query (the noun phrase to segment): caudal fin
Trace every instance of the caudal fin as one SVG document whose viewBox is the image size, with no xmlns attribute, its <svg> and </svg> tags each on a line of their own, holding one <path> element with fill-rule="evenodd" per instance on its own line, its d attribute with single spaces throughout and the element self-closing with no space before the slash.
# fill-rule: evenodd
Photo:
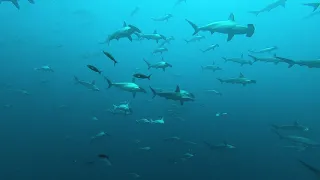
<svg viewBox="0 0 320 180">
<path fill-rule="evenodd" d="M 30 2 L 28 3 L 35 4 L 34 0 L 27 0 Z"/>
<path fill-rule="evenodd" d="M 222 79 L 218 78 L 216 79 L 219 80 L 222 85 L 224 81 Z"/>
<path fill-rule="evenodd" d="M 148 77 L 147 75 L 147 78 L 149 81 L 152 75 L 151 73 Z"/>
<path fill-rule="evenodd" d="M 254 14 L 256 16 L 258 16 L 260 13 L 260 11 L 250 11 L 247 13 Z"/>
<path fill-rule="evenodd" d="M 78 77 L 74 76 L 74 78 L 75 84 L 79 83 L 79 81 Z"/>
<path fill-rule="evenodd" d="M 224 57 L 221 58 L 226 62 L 228 61 L 228 59 Z"/>
<path fill-rule="evenodd" d="M 143 59 L 146 64 L 148 65 L 148 69 L 152 68 L 151 67 L 151 64 L 147 61 L 144 59 Z"/>
<path fill-rule="evenodd" d="M 150 86 L 149 87 L 153 94 L 153 97 L 151 98 L 155 98 L 157 94 L 155 90 Z"/>
<path fill-rule="evenodd" d="M 187 22 L 191 25 L 194 30 L 193 36 L 194 35 L 196 35 L 200 30 L 197 25 L 190 21 L 186 19 Z"/>
<path fill-rule="evenodd" d="M 275 54 L 274 57 L 282 61 L 283 62 L 287 63 L 288 64 L 289 64 L 288 68 L 291 68 L 294 64 L 295 66 L 295 61 L 287 58 L 279 57 Z"/>
<path fill-rule="evenodd" d="M 18 0 L 11 0 L 12 4 L 18 9 L 20 9 L 20 4 L 19 6 Z"/>
<path fill-rule="evenodd" d="M 108 88 L 111 88 L 113 84 L 112 83 L 108 78 L 104 77 L 104 78 L 108 83 Z"/>
<path fill-rule="evenodd" d="M 312 7 L 313 8 L 313 12 L 317 10 L 319 8 L 320 4 L 320 3 L 304 3 L 303 5 Z"/>
<path fill-rule="evenodd" d="M 271 130 L 278 135 L 280 139 L 283 139 L 283 135 L 280 134 L 278 130 L 274 129 Z"/>
<path fill-rule="evenodd" d="M 253 63 L 254 62 L 258 61 L 258 58 L 252 55 L 249 54 L 247 55 L 253 59 Z"/>
<path fill-rule="evenodd" d="M 247 29 L 248 27 L 246 36 L 248 37 L 252 37 L 255 31 L 255 28 L 253 24 L 248 24 L 247 27 Z"/>
</svg>

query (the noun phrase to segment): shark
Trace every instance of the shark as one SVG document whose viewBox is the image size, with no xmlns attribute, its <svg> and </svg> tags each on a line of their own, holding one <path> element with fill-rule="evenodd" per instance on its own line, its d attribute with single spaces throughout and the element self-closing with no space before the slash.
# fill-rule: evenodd
<svg viewBox="0 0 320 180">
<path fill-rule="evenodd" d="M 157 30 L 153 30 L 155 31 L 151 34 L 135 33 L 137 36 L 137 37 L 141 39 L 154 40 L 158 43 L 160 39 L 161 40 L 166 40 L 167 38 L 165 36 L 158 33 L 157 34 Z"/>
<path fill-rule="evenodd" d="M 155 18 L 150 18 L 154 21 L 164 21 L 169 22 L 167 21 L 173 17 L 173 15 L 171 14 L 165 14 L 164 16 Z"/>
<path fill-rule="evenodd" d="M 79 84 L 85 87 L 90 90 L 96 91 L 100 91 L 100 89 L 96 86 L 95 81 L 90 82 L 82 81 L 84 80 L 79 80 L 78 77 L 74 76 L 75 84 Z"/>
<path fill-rule="evenodd" d="M 314 173 L 316 176 L 316 178 L 320 180 L 320 169 L 316 168 L 315 167 L 310 165 L 311 164 L 308 164 L 305 162 L 301 160 L 298 160 L 300 164 L 301 164 L 310 171 Z"/>
<path fill-rule="evenodd" d="M 19 0 L 0 0 L 0 4 L 3 2 L 10 2 L 18 9 L 20 9 L 20 5 L 18 1 Z M 34 4 L 35 4 L 35 1 L 33 0 L 28 0 L 29 3 Z"/>
<path fill-rule="evenodd" d="M 200 51 L 204 52 L 203 53 L 207 52 L 211 50 L 214 51 L 215 49 L 216 48 L 220 46 L 217 44 L 213 44 L 211 45 L 205 49 L 203 50 L 200 49 Z"/>
<path fill-rule="evenodd" d="M 227 41 L 229 41 L 233 39 L 234 35 L 240 35 L 244 34 L 248 37 L 252 37 L 255 31 L 255 28 L 253 24 L 249 24 L 245 25 L 240 24 L 235 21 L 235 18 L 233 13 L 232 12 L 229 16 L 228 20 L 223 21 L 213 22 L 203 26 L 198 26 L 194 23 L 190 21 L 187 18 L 186 20 L 192 27 L 194 30 L 193 36 L 199 33 L 201 31 L 208 31 L 212 34 L 216 32 L 218 33 L 227 34 L 228 36 Z"/>
<path fill-rule="evenodd" d="M 125 102 L 123 103 L 118 105 L 114 105 L 113 103 L 113 112 L 121 111 L 124 112 L 122 113 L 126 115 L 128 114 L 132 114 L 133 112 L 132 107 L 131 109 L 130 104 L 129 102 Z"/>
<path fill-rule="evenodd" d="M 278 50 L 278 47 L 276 46 L 270 46 L 272 47 L 268 47 L 258 50 L 247 50 L 251 53 L 257 54 L 260 53 L 258 54 L 263 53 L 271 53 L 273 51 Z"/>
<path fill-rule="evenodd" d="M 223 57 L 221 58 L 225 60 L 225 62 L 229 62 L 228 61 L 241 64 L 241 66 L 246 65 L 244 64 L 252 65 L 253 63 L 252 61 L 246 60 L 243 58 L 243 53 L 240 58 L 229 58 Z"/>
<path fill-rule="evenodd" d="M 219 144 L 213 145 L 205 141 L 204 143 L 206 143 L 204 144 L 210 148 L 210 150 L 220 150 L 231 149 L 235 149 L 236 147 L 232 145 L 227 143 L 227 141 L 223 141 L 225 142 Z"/>
<path fill-rule="evenodd" d="M 109 136 L 111 135 L 103 131 L 102 131 L 97 134 L 91 137 L 91 142 L 90 140 L 91 143 L 95 141 L 103 138 L 107 136 Z"/>
<path fill-rule="evenodd" d="M 130 14 L 131 18 L 132 17 L 140 11 L 140 7 L 136 6 L 135 9 L 134 8 Z"/>
<path fill-rule="evenodd" d="M 303 66 L 307 66 L 309 68 L 320 68 L 320 59 L 308 60 L 300 60 L 296 61 L 291 59 L 286 58 L 277 56 L 275 54 L 275 58 L 282 60 L 282 61 L 287 63 L 288 64 L 289 64 L 288 68 L 290 68 L 294 66 L 295 65 Z"/>
<path fill-rule="evenodd" d="M 108 88 L 111 88 L 113 86 L 118 88 L 124 91 L 131 92 L 133 96 L 134 99 L 135 97 L 137 92 L 147 93 L 146 90 L 135 83 L 135 78 L 132 79 L 132 82 L 122 82 L 114 83 L 110 81 L 112 80 L 109 80 L 109 79 L 105 77 L 105 79 L 108 83 Z"/>
<path fill-rule="evenodd" d="M 276 130 L 284 130 L 299 131 L 305 131 L 303 132 L 309 131 L 309 128 L 303 125 L 302 125 L 297 121 L 296 120 L 293 124 L 285 125 L 278 125 L 272 124 L 271 126 Z"/>
<path fill-rule="evenodd" d="M 225 83 L 236 84 L 243 84 L 241 85 L 246 86 L 248 84 L 256 84 L 256 80 L 253 80 L 246 78 L 241 72 L 239 76 L 235 78 L 231 78 L 225 79 L 217 78 L 217 81 L 218 79 L 221 83 L 221 84 Z"/>
<path fill-rule="evenodd" d="M 280 134 L 278 130 L 273 129 L 273 133 L 274 132 L 278 135 L 280 139 L 289 141 L 290 142 L 296 144 L 302 145 L 306 147 L 320 147 L 320 143 L 308 138 L 300 136 L 292 135 L 284 135 Z"/>
<path fill-rule="evenodd" d="M 200 35 L 196 35 L 194 36 L 188 40 L 189 39 L 185 39 L 186 44 L 187 43 L 194 42 L 198 42 L 203 39 L 205 39 L 205 36 Z"/>
<path fill-rule="evenodd" d="M 202 70 L 208 70 L 214 72 L 220 70 L 221 70 L 223 69 L 218 66 L 215 66 L 215 65 L 214 61 L 211 65 L 201 66 Z"/>
<path fill-rule="evenodd" d="M 177 101 L 180 101 L 180 104 L 183 105 L 185 101 L 186 102 L 189 101 L 193 101 L 195 100 L 195 96 L 191 93 L 188 92 L 184 90 L 180 90 L 180 88 L 178 84 L 175 91 L 163 91 L 161 90 L 157 91 L 153 88 L 150 86 L 149 86 L 153 94 L 153 98 L 155 98 L 157 96 L 162 97 L 166 99 Z"/>
<path fill-rule="evenodd" d="M 172 67 L 172 65 L 164 61 L 163 57 L 162 60 L 163 61 L 160 61 L 154 64 L 150 64 L 149 62 L 144 59 L 143 58 L 144 62 L 148 65 L 148 70 L 152 68 L 157 69 L 163 69 L 164 72 L 166 69 L 166 68 L 171 67 Z"/>
<path fill-rule="evenodd" d="M 43 66 L 39 68 L 34 68 L 35 71 L 49 72 L 54 72 L 54 71 L 50 66 L 46 65 L 44 66 Z"/>
<path fill-rule="evenodd" d="M 276 0 L 276 1 L 266 6 L 260 10 L 256 11 L 250 11 L 248 12 L 257 16 L 262 13 L 267 12 L 269 12 L 274 9 L 280 6 L 284 7 L 285 8 L 287 0 Z"/>
<path fill-rule="evenodd" d="M 110 41 L 114 40 L 118 40 L 122 38 L 128 38 L 132 43 L 132 38 L 131 36 L 135 33 L 141 33 L 141 30 L 136 27 L 132 25 L 127 25 L 127 23 L 125 22 L 123 22 L 123 27 L 119 29 L 110 35 L 108 37 L 106 41 L 104 41 L 108 44 L 110 44 Z"/>
<path fill-rule="evenodd" d="M 155 49 L 152 53 L 153 54 L 160 53 L 163 54 L 161 53 L 166 52 L 169 50 L 165 47 L 159 47 Z"/>
<path fill-rule="evenodd" d="M 319 8 L 320 4 L 320 2 L 318 3 L 305 3 L 302 5 L 307 6 L 308 6 L 313 8 L 313 12 L 314 12 Z"/>
</svg>

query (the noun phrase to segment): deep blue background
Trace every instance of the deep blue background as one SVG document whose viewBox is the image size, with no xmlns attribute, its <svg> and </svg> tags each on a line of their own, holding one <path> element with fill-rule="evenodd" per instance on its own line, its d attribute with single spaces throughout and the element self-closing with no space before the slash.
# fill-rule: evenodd
<svg viewBox="0 0 320 180">
<path fill-rule="evenodd" d="M 103 0 L 88 1 L 80 0 L 65 1 L 61 0 L 36 1 L 36 5 L 31 5 L 25 0 L 20 0 L 21 10 L 17 10 L 10 3 L 4 2 L 0 5 L 0 105 L 12 104 L 11 108 L 0 109 L 0 179 L 15 179 L 133 179 L 127 174 L 134 172 L 140 174 L 142 179 L 303 179 L 314 179 L 313 175 L 296 162 L 296 158 L 302 158 L 320 168 L 318 150 L 297 153 L 280 147 L 286 143 L 279 140 L 270 130 L 270 123 L 289 124 L 297 120 L 311 127 L 311 131 L 302 135 L 318 140 L 320 125 L 318 121 L 320 104 L 319 70 L 302 67 L 295 67 L 288 69 L 286 64 L 276 65 L 258 62 L 251 66 L 241 66 L 231 63 L 224 63 L 221 57 L 239 57 L 243 52 L 247 59 L 247 49 L 257 49 L 275 45 L 279 47 L 277 55 L 297 59 L 312 59 L 319 58 L 320 35 L 319 30 L 319 17 L 304 19 L 312 10 L 301 5 L 302 1 L 289 1 L 286 8 L 280 7 L 269 13 L 263 13 L 257 17 L 246 12 L 253 10 L 257 10 L 272 2 L 266 0 L 255 2 L 247 0 L 237 1 L 228 0 L 217 2 L 211 0 L 189 1 L 173 9 L 174 0 L 158 1 L 119 1 L 107 2 Z M 141 68 L 139 72 L 153 74 L 151 81 L 136 81 L 147 90 L 149 85 L 159 88 L 174 89 L 177 84 L 196 95 L 196 102 L 187 102 L 177 109 L 184 121 L 168 115 L 167 110 L 179 102 L 167 101 L 158 97 L 151 101 L 151 91 L 146 94 L 138 94 L 134 100 L 131 94 L 112 88 L 106 91 L 107 84 L 102 77 L 88 70 L 86 64 L 92 64 L 102 69 L 104 74 L 114 82 L 129 81 L 136 68 Z M 162 57 L 174 66 L 165 72 L 161 70 L 148 70 L 142 59 L 154 62 L 161 60 L 161 55 L 151 55 L 152 50 L 158 45 L 153 41 L 131 42 L 126 39 L 111 42 L 110 46 L 99 44 L 110 34 L 122 26 L 123 21 L 138 26 L 143 32 L 151 33 L 156 29 L 159 33 L 176 38 Z M 257 29 L 253 37 L 237 36 L 230 42 L 226 42 L 227 35 L 203 33 L 207 38 L 201 42 L 186 44 L 183 39 L 190 38 L 193 31 L 184 19 L 186 18 L 200 25 L 215 21 L 226 20 L 232 11 L 235 15 L 235 20 L 242 24 L 253 23 Z M 110 115 L 106 110 L 116 103 L 129 100 L 135 113 L 131 116 L 125 117 Z M 215 79 L 238 76 L 241 71 L 248 78 L 257 80 L 257 84 L 245 86 L 221 84 Z M 214 143 L 219 143 L 226 140 L 238 148 L 228 152 L 211 152 L 201 143 L 205 140 Z M 88 81 L 95 80 L 102 92 L 92 92 L 80 86 L 74 85 L 73 75 Z M 110 156 L 113 166 L 107 167 L 99 161 L 93 166 L 84 165 L 84 161 L 95 160 L 98 153 L 104 153 Z M 137 125 L 134 120 L 146 117 L 155 119 L 160 116 L 165 116 L 165 125 Z M 100 143 L 89 144 L 90 137 L 102 130 L 109 132 L 113 136 Z M 165 143 L 163 139 L 171 136 L 178 136 L 185 140 L 197 142 L 198 145 L 175 144 Z M 214 73 L 207 71 L 202 72 L 200 66 L 212 63 L 213 60 L 225 70 Z M 186 151 L 197 154 L 192 159 L 173 165 L 171 159 L 179 159 Z M 160 16 L 166 13 L 171 13 L 175 16 L 168 22 L 154 22 L 149 18 Z M 116 67 L 100 53 L 103 49 L 111 52 L 119 62 Z M 215 42 L 221 46 L 213 52 L 203 54 L 200 50 Z M 56 71 L 52 73 L 37 72 L 32 69 L 48 64 Z M 204 93 L 205 89 L 217 89 L 223 93 L 222 97 Z M 141 9 L 134 17 L 130 17 L 130 12 L 138 5 Z M 140 152 L 139 147 L 149 146 L 153 149 L 148 152 Z M 216 112 L 228 112 L 228 117 L 215 117 Z M 29 96 L 16 92 L 20 88 L 30 92 Z M 141 144 L 134 144 L 135 139 L 141 139 Z M 92 116 L 98 117 L 99 121 L 91 121 Z M 43 85 L 42 80 L 50 81 Z M 67 105 L 65 109 L 58 106 Z"/>
</svg>

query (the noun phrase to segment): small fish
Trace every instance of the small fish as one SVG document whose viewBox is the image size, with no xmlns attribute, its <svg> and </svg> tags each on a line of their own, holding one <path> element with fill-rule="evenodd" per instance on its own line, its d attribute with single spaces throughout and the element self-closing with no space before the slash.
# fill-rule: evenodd
<svg viewBox="0 0 320 180">
<path fill-rule="evenodd" d="M 113 56 L 109 53 L 105 51 L 102 52 L 106 55 L 104 56 L 106 56 L 114 62 L 114 66 L 118 63 Z"/>
<path fill-rule="evenodd" d="M 99 154 L 98 157 L 109 166 L 113 166 L 112 165 L 109 159 L 109 156 L 108 156 L 104 154 Z"/>
<path fill-rule="evenodd" d="M 130 176 L 132 176 L 132 178 L 140 178 L 140 175 L 136 173 L 129 173 Z"/>
<path fill-rule="evenodd" d="M 148 79 L 149 81 L 152 74 L 149 75 L 149 76 L 139 73 L 137 73 L 133 75 L 135 78 L 144 79 Z"/>
<path fill-rule="evenodd" d="M 100 75 L 102 71 L 99 70 L 99 69 L 92 65 L 87 65 L 87 67 L 93 71 L 99 73 Z"/>
<path fill-rule="evenodd" d="M 152 148 L 150 147 L 141 147 L 140 150 L 143 150 L 148 151 Z"/>
<path fill-rule="evenodd" d="M 94 116 L 91 118 L 93 121 L 98 121 L 98 118 Z"/>
</svg>

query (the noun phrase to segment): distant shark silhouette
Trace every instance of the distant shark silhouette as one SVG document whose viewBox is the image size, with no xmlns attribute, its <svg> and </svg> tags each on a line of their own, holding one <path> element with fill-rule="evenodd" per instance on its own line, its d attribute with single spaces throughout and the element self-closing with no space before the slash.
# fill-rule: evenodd
<svg viewBox="0 0 320 180">
<path fill-rule="evenodd" d="M 320 180 L 320 170 L 312 166 L 301 160 L 298 160 L 301 164 L 311 171 L 316 175 L 317 179 L 319 179 Z"/>
</svg>

